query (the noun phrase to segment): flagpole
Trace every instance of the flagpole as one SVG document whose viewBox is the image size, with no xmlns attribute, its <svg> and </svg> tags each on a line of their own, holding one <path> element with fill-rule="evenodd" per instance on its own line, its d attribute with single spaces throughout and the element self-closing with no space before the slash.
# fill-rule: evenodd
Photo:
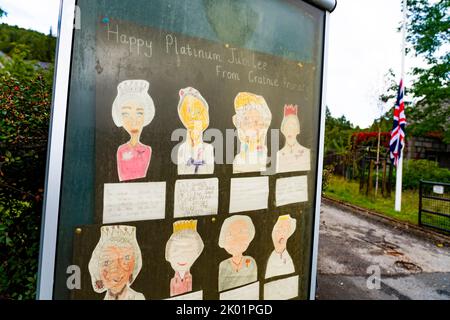
<svg viewBox="0 0 450 320">
<path fill-rule="evenodd" d="M 400 212 L 401 210 L 402 183 L 403 159 L 403 152 L 404 148 L 403 147 L 399 154 L 398 165 L 397 163 L 396 180 L 395 205 L 395 211 Z M 401 67 L 401 79 L 405 85 L 405 69 L 406 47 L 406 35 L 407 13 L 407 0 L 403 0 L 403 14 L 402 37 L 402 44 Z M 405 94 L 406 90 L 405 90 L 403 98 L 405 102 Z"/>
</svg>

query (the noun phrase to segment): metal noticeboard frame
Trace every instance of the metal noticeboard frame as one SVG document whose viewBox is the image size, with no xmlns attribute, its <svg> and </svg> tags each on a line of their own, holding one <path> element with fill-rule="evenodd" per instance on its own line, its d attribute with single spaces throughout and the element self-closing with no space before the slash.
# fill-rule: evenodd
<svg viewBox="0 0 450 320">
<path fill-rule="evenodd" d="M 37 290 L 37 299 L 44 300 L 51 300 L 53 296 L 54 273 L 55 267 L 58 223 L 64 148 L 66 120 L 66 115 L 68 103 L 70 74 L 71 66 L 74 26 L 76 7 L 76 0 L 61 0 L 58 27 L 58 35 L 55 70 L 51 120 L 50 124 L 46 175 L 45 192 L 41 232 L 41 238 Z"/>
<path fill-rule="evenodd" d="M 64 147 L 66 136 L 67 115 L 73 51 L 74 31 L 79 24 L 79 18 L 77 5 L 77 0 L 61 0 L 58 27 L 58 36 L 55 69 L 52 107 L 49 137 L 44 201 L 42 221 L 37 290 L 37 300 L 50 300 L 54 298 L 55 269 L 57 249 L 59 218 L 63 169 Z M 336 0 L 316 0 L 307 2 L 319 8 L 325 12 L 324 25 L 324 39 L 322 55 L 322 72 L 320 102 L 320 127 L 318 141 L 317 173 L 315 191 L 315 213 L 313 217 L 313 228 L 311 254 L 311 264 L 309 290 L 309 299 L 314 299 L 316 290 L 318 248 L 320 217 L 321 191 L 323 162 L 327 79 L 327 59 L 328 51 L 329 19 L 330 13 L 336 6 Z"/>
</svg>

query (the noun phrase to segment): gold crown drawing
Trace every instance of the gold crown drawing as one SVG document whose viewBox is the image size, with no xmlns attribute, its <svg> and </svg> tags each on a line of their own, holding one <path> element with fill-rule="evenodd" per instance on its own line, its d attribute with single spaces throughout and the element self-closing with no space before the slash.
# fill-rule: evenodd
<svg viewBox="0 0 450 320">
<path fill-rule="evenodd" d="M 122 242 L 128 242 L 132 241 L 136 239 L 136 227 L 123 225 L 116 225 L 112 226 L 105 226 L 101 227 L 101 241 L 105 242 L 110 241 L 116 241 L 120 240 Z"/>
<path fill-rule="evenodd" d="M 191 230 L 196 231 L 197 229 L 197 220 L 183 220 L 173 223 L 173 233 L 177 233 L 182 231 L 185 230 Z"/>
<path fill-rule="evenodd" d="M 235 110 L 237 111 L 246 106 L 250 104 L 263 105 L 267 104 L 266 103 L 263 97 L 252 93 L 246 92 L 241 92 L 235 97 L 234 104 Z"/>
<path fill-rule="evenodd" d="M 279 216 L 278 221 L 284 221 L 292 219 L 290 218 L 292 217 L 288 214 L 286 215 Z"/>
<path fill-rule="evenodd" d="M 144 94 L 148 92 L 149 86 L 150 85 L 148 81 L 144 80 L 128 80 L 121 82 L 118 86 L 118 92 L 120 95 L 131 94 Z"/>
</svg>

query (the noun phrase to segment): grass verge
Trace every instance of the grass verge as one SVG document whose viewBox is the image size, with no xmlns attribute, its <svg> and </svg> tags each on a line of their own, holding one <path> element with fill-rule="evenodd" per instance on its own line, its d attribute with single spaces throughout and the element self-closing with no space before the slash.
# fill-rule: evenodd
<svg viewBox="0 0 450 320">
<path fill-rule="evenodd" d="M 401 212 L 396 212 L 394 208 L 395 203 L 394 192 L 391 196 L 391 198 L 383 198 L 380 193 L 376 199 L 374 196 L 367 196 L 359 192 L 359 182 L 348 181 L 341 177 L 336 176 L 332 176 L 328 187 L 323 194 L 332 199 L 342 201 L 391 217 L 398 220 L 408 222 L 417 225 L 418 223 L 418 216 L 419 192 L 412 190 L 404 190 L 402 194 L 402 205 Z"/>
</svg>

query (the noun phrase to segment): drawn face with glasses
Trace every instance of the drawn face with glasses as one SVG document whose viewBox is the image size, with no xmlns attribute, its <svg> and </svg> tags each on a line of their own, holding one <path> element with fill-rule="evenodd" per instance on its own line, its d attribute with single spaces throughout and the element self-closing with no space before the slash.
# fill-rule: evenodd
<svg viewBox="0 0 450 320">
<path fill-rule="evenodd" d="M 126 245 L 121 247 L 115 246 L 109 246 L 104 248 L 99 260 L 100 274 L 102 285 L 113 293 L 121 292 L 126 285 L 130 282 L 132 282 L 132 275 L 135 265 L 135 256 L 133 247 L 130 245 Z"/>
<path fill-rule="evenodd" d="M 236 220 L 230 223 L 227 230 L 225 234 L 224 249 L 230 254 L 234 256 L 242 255 L 247 249 L 252 239 L 250 233 L 250 229 L 249 225 L 247 221 L 240 219 L 242 220 Z"/>
<path fill-rule="evenodd" d="M 241 111 L 241 112 L 236 119 L 237 121 L 236 125 L 240 130 L 241 136 L 246 143 L 255 143 L 261 140 L 265 137 L 267 130 L 267 125 L 261 111 L 255 108 L 247 108 L 249 109 Z"/>
</svg>

